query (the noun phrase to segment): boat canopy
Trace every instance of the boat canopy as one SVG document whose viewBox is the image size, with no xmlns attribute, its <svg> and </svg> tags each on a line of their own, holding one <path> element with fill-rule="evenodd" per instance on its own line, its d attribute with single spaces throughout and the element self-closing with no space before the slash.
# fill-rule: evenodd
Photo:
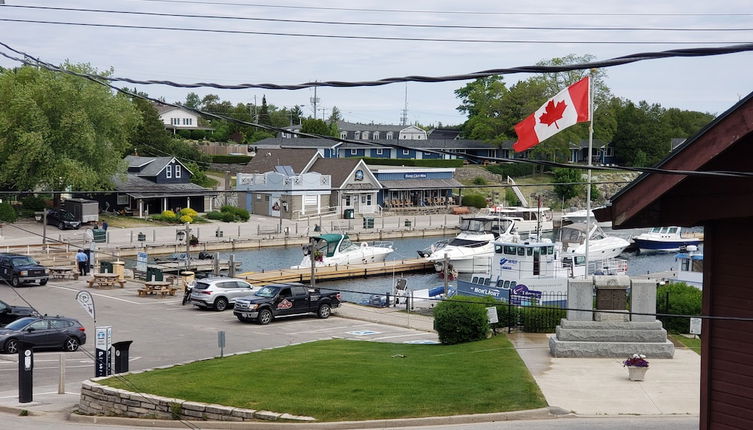
<svg viewBox="0 0 753 430">
<path fill-rule="evenodd" d="M 321 234 L 323 235 L 312 237 L 315 244 L 315 248 L 326 255 L 326 257 L 332 257 L 337 250 L 338 245 L 341 241 L 345 242 L 346 240 L 348 245 L 352 244 L 351 243 L 347 235 L 337 234 Z"/>
</svg>

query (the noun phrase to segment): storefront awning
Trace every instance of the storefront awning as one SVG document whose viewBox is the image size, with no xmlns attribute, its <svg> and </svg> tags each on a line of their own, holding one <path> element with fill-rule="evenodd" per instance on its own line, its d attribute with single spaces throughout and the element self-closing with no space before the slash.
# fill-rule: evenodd
<svg viewBox="0 0 753 430">
<path fill-rule="evenodd" d="M 442 179 L 414 179 L 392 180 L 385 180 L 379 181 L 386 190 L 410 189 L 446 189 L 462 187 L 462 184 L 453 178 L 446 178 Z"/>
</svg>

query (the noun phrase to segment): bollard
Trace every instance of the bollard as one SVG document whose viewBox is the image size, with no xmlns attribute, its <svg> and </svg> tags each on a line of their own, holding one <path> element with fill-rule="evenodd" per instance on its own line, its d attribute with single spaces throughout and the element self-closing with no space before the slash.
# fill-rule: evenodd
<svg viewBox="0 0 753 430">
<path fill-rule="evenodd" d="M 59 377 L 58 394 L 65 394 L 65 363 L 63 354 L 59 354 Z"/>
</svg>

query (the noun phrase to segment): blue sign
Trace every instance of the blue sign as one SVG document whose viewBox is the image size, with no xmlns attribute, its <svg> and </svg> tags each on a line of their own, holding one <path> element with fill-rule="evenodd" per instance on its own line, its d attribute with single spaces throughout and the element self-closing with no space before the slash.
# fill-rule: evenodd
<svg viewBox="0 0 753 430">
<path fill-rule="evenodd" d="M 530 305 L 534 301 L 540 300 L 542 296 L 542 292 L 534 290 L 529 290 L 525 284 L 519 284 L 512 288 L 510 296 L 510 303 L 516 305 Z"/>
</svg>

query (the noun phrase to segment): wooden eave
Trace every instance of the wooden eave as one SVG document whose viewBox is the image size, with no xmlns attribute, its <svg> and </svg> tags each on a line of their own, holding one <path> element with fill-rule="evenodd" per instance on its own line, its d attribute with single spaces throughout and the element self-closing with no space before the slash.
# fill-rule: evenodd
<svg viewBox="0 0 753 430">
<path fill-rule="evenodd" d="M 752 216 L 753 180 L 748 178 L 702 177 L 649 173 L 641 176 L 622 190 L 611 199 L 611 205 L 595 212 L 599 221 L 612 220 L 614 229 L 677 225 L 687 226 L 703 224 L 703 220 Z M 715 170 L 738 171 L 753 171 L 753 108 L 753 92 L 732 108 L 718 117 L 697 134 L 678 148 L 673 154 L 657 165 L 660 169 L 694 171 Z"/>
</svg>

